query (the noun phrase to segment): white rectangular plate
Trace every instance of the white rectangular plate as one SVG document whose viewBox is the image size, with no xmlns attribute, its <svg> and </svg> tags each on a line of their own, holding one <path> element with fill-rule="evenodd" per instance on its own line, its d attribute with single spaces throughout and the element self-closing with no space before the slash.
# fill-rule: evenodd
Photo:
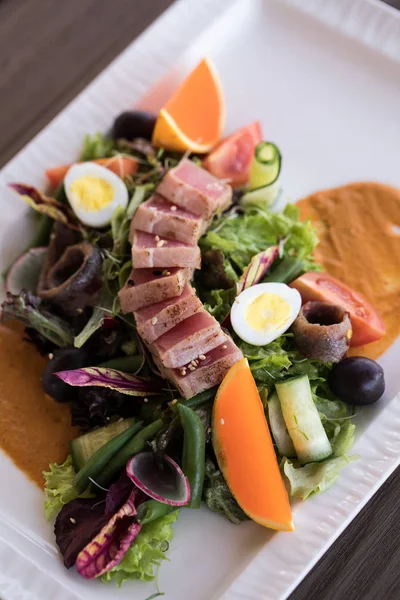
<svg viewBox="0 0 400 600">
<path fill-rule="evenodd" d="M 397 112 L 400 104 L 400 14 L 369 0 L 345 0 L 329 3 L 322 0 L 235 0 L 181 0 L 165 13 L 41 133 L 1 171 L 0 270 L 21 250 L 31 228 L 26 209 L 7 189 L 5 184 L 13 180 L 43 186 L 45 168 L 75 160 L 85 132 L 106 131 L 116 114 L 134 104 L 158 108 L 185 73 L 205 54 L 214 59 L 225 90 L 228 115 L 227 132 L 260 118 L 265 136 L 279 143 L 284 155 L 284 189 L 294 200 L 314 190 L 357 180 L 377 180 L 400 187 L 399 154 L 400 125 Z M 169 555 L 171 561 L 161 567 L 158 584 L 169 600 L 225 598 L 231 600 L 278 600 L 286 597 L 400 462 L 400 406 L 394 397 L 400 386 L 395 357 L 400 348 L 399 340 L 381 359 L 387 375 L 387 392 L 384 401 L 358 416 L 358 439 L 354 449 L 362 459 L 346 468 L 336 485 L 324 494 L 294 505 L 295 533 L 273 534 L 250 522 L 236 527 L 206 509 L 182 512 Z M 97 582 L 86 582 L 63 568 L 55 547 L 51 526 L 44 521 L 41 492 L 22 475 L 5 455 L 0 455 L 1 490 L 0 501 L 0 590 L 3 600 L 68 600 L 143 599 L 155 590 L 154 584 L 131 583 L 118 591 Z"/>
</svg>

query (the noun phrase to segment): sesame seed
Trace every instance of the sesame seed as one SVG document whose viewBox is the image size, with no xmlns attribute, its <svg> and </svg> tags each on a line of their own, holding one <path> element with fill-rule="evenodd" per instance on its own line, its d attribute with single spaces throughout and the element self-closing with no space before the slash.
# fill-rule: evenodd
<svg viewBox="0 0 400 600">
<path fill-rule="evenodd" d="M 198 363 L 197 362 L 194 358 L 191 362 L 191 363 L 193 366 L 197 366 Z"/>
<path fill-rule="evenodd" d="M 227 349 L 227 345 L 225 343 L 222 347 L 223 349 Z"/>
<path fill-rule="evenodd" d="M 207 433 L 211 433 L 212 430 L 210 426 L 207 430 Z"/>
<path fill-rule="evenodd" d="M 177 211 L 177 206 L 173 205 L 170 207 L 171 212 L 172 211 Z"/>
<path fill-rule="evenodd" d="M 146 403 L 150 400 L 146 397 L 144 399 L 145 404 Z"/>
<path fill-rule="evenodd" d="M 199 359 L 202 361 L 206 360 L 206 356 L 202 354 L 200 356 L 199 354 Z"/>
<path fill-rule="evenodd" d="M 75 525 L 76 523 L 76 519 L 72 517 L 70 517 L 70 522 Z"/>
<path fill-rule="evenodd" d="M 225 421 L 222 417 L 220 420 L 220 424 L 223 425 L 224 425 Z"/>
<path fill-rule="evenodd" d="M 186 368 L 182 368 L 180 371 L 182 376 L 185 376 L 186 374 Z"/>
<path fill-rule="evenodd" d="M 178 400 L 177 399 L 173 399 L 171 402 L 171 405 L 173 405 L 177 404 Z"/>
<path fill-rule="evenodd" d="M 151 321 L 151 324 L 154 325 L 158 322 L 158 318 L 157 317 L 153 317 Z"/>
<path fill-rule="evenodd" d="M 190 371 L 194 371 L 196 367 L 191 364 L 189 364 L 188 367 Z"/>
<path fill-rule="evenodd" d="M 121 416 L 121 418 L 119 418 L 117 422 L 119 423 L 123 421 L 124 420 Z"/>
<path fill-rule="evenodd" d="M 157 234 L 154 239 L 155 239 L 156 242 L 159 242 L 160 240 L 160 238 Z"/>
<path fill-rule="evenodd" d="M 54 358 L 54 354 L 53 353 L 49 353 L 48 356 L 49 360 L 52 360 Z"/>
<path fill-rule="evenodd" d="M 83 313 L 83 308 L 78 308 L 77 307 L 76 312 L 80 314 Z"/>
<path fill-rule="evenodd" d="M 156 247 L 160 247 L 159 248 L 164 246 L 166 243 L 166 241 L 164 240 L 160 240 L 156 242 Z"/>
<path fill-rule="evenodd" d="M 171 275 L 170 270 L 169 272 L 166 268 L 162 273 L 162 275 L 167 276 Z"/>
</svg>

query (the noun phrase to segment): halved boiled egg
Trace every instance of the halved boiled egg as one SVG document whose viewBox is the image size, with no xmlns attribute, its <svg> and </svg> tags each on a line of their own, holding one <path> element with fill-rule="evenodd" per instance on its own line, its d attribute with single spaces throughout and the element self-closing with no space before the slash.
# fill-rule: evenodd
<svg viewBox="0 0 400 600">
<path fill-rule="evenodd" d="M 266 345 L 284 333 L 291 325 L 299 313 L 301 306 L 301 297 L 299 292 L 285 284 L 272 282 L 254 285 L 241 292 L 236 298 L 231 309 L 230 319 L 233 329 L 240 338 L 251 345 L 260 346 Z"/>
<path fill-rule="evenodd" d="M 64 185 L 67 198 L 77 218 L 86 225 L 93 227 L 103 227 L 109 224 L 115 209 L 119 206 L 126 209 L 129 198 L 128 191 L 122 179 L 105 167 L 92 162 L 86 162 L 72 165 L 64 178 Z"/>
</svg>

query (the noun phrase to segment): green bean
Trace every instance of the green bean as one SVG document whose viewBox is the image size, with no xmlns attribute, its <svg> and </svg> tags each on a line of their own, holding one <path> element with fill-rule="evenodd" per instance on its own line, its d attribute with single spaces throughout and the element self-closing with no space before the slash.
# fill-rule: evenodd
<svg viewBox="0 0 400 600">
<path fill-rule="evenodd" d="M 267 276 L 263 280 L 263 282 L 275 282 L 288 283 L 292 281 L 301 275 L 304 271 L 303 260 L 288 256 L 287 256 L 282 259 L 281 263 Z"/>
<path fill-rule="evenodd" d="M 85 465 L 79 470 L 74 479 L 74 486 L 78 493 L 83 493 L 90 484 L 90 479 L 96 480 L 97 476 L 102 472 L 113 456 L 117 454 L 126 443 L 139 432 L 142 426 L 142 422 L 134 423 L 134 424 L 109 441 L 95 452 Z"/>
<path fill-rule="evenodd" d="M 189 508 L 200 508 L 205 475 L 205 433 L 203 425 L 198 415 L 190 408 L 184 404 L 178 404 L 178 410 L 184 432 L 184 439 L 182 461 L 182 467 L 184 474 L 188 477 L 191 493 Z"/>
<path fill-rule="evenodd" d="M 162 428 L 164 424 L 162 420 L 158 419 L 144 428 L 133 436 L 129 440 L 125 445 L 120 448 L 118 452 L 114 454 L 110 461 L 106 464 L 96 481 L 99 485 L 104 486 L 108 485 L 112 479 L 119 471 L 125 467 L 129 459 L 136 454 L 142 451 L 145 446 L 146 442 L 154 438 L 158 431 Z"/>
<path fill-rule="evenodd" d="M 137 511 L 137 518 L 139 522 L 143 525 L 149 523 L 174 511 L 177 510 L 177 507 L 162 503 L 156 500 L 151 499 L 151 500 L 146 501 L 139 505 Z"/>
<path fill-rule="evenodd" d="M 218 388 L 217 386 L 213 387 L 213 388 L 206 390 L 187 400 L 179 397 L 176 404 L 170 406 L 174 409 L 174 405 L 177 410 L 177 404 L 183 403 L 186 406 L 193 409 L 214 399 Z"/>
<path fill-rule="evenodd" d="M 96 366 L 99 367 L 119 370 L 126 373 L 136 373 L 140 368 L 143 363 L 143 357 L 139 355 L 133 356 L 125 356 L 111 359 Z"/>
</svg>

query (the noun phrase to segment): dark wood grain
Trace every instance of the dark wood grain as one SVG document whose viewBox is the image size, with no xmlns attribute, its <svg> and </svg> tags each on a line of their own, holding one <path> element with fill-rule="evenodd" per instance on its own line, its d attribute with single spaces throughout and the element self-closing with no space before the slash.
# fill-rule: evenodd
<svg viewBox="0 0 400 600">
<path fill-rule="evenodd" d="M 172 4 L 172 0 L 32 0 L 0 0 L 0 166 L 22 147 L 122 50 L 165 9 Z M 400 469 L 395 472 L 305 579 L 289 600 L 400 600 L 400 521 L 399 517 Z M 387 3 L 400 9 L 400 0 L 391 0 Z"/>
</svg>

